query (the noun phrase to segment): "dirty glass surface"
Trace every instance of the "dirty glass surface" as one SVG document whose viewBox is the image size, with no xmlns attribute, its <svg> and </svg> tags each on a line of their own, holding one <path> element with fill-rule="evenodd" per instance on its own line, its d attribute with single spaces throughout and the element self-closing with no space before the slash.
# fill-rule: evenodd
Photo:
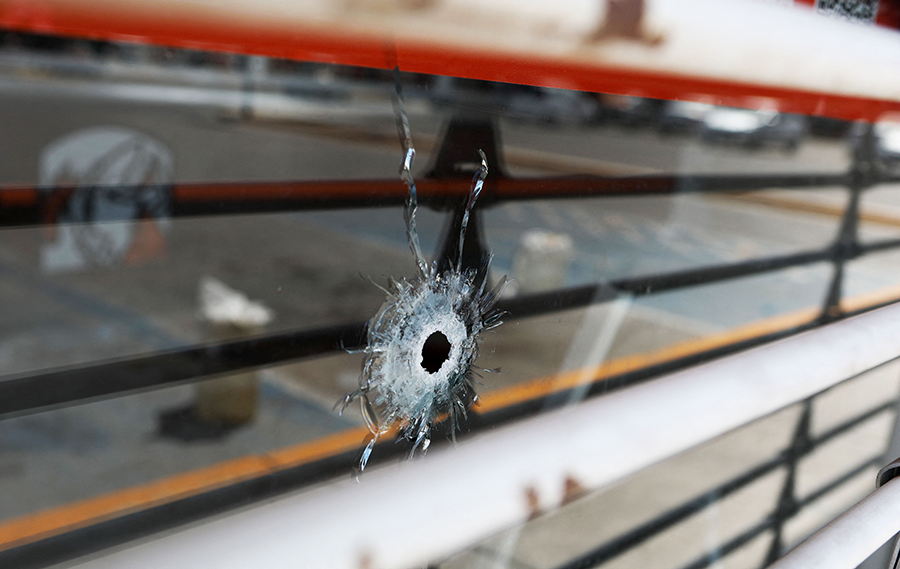
<svg viewBox="0 0 900 569">
<path fill-rule="evenodd" d="M 894 185 L 882 184 L 859 197 L 840 178 L 858 161 L 865 128 L 827 119 L 717 106 L 703 100 L 665 101 L 247 57 L 9 33 L 0 35 L 0 197 L 28 219 L 0 216 L 0 375 L 0 385 L 24 384 L 29 395 L 5 400 L 0 428 L 0 530 L 35 524 L 41 531 L 0 545 L 11 550 L 103 521 L 113 534 L 121 516 L 270 475 L 271 485 L 197 512 L 206 516 L 332 477 L 358 475 L 360 456 L 386 406 L 400 420 L 426 416 L 432 447 L 606 392 L 762 340 L 897 297 L 900 272 L 896 249 L 882 245 L 900 237 L 900 205 Z M 865 494 L 894 424 L 897 370 L 888 366 L 573 503 L 434 564 L 440 567 L 562 567 L 591 552 L 608 567 L 761 566 Z M 383 397 L 338 413 L 334 406 L 359 387 L 366 341 L 361 324 L 380 314 L 390 279 L 413 281 L 419 270 L 404 220 L 407 189 L 397 172 L 407 152 L 396 133 L 398 81 L 416 154 L 410 173 L 420 188 L 416 230 L 424 261 L 479 268 L 486 291 L 497 290 L 503 325 L 483 327 L 470 386 L 425 415 L 416 402 L 405 416 Z M 376 426 L 382 444 L 367 447 L 372 464 L 427 459 L 419 427 L 404 444 Z M 583 181 L 675 175 L 666 191 L 633 190 L 590 194 Z M 485 153 L 489 172 L 460 254 L 460 216 L 480 166 L 479 149 Z M 869 157 L 883 173 L 897 170 L 890 126 L 881 130 Z M 694 499 L 678 520 L 629 543 L 614 540 Z M 842 238 L 873 247 L 871 254 L 840 258 L 831 245 Z M 578 302 L 558 298 L 537 308 L 528 300 L 557 291 L 578 291 Z M 727 493 L 720 487 L 763 463 L 770 467 Z M 174 512 L 155 529 L 170 529 L 193 518 Z M 92 549 L 83 539 L 79 551 L 46 555 L 45 565 Z M 459 411 L 455 429 L 440 421 L 448 406 Z M 850 225 L 844 212 L 858 199 L 859 223 Z M 753 185 L 744 178 L 766 175 L 775 181 Z M 78 385 L 106 385 L 81 397 Z M 261 336 L 285 342 L 241 344 Z M 36 194 L 32 210 L 16 199 Z M 800 187 L 803 176 L 826 181 Z M 453 345 L 436 362 L 454 358 Z"/>
</svg>

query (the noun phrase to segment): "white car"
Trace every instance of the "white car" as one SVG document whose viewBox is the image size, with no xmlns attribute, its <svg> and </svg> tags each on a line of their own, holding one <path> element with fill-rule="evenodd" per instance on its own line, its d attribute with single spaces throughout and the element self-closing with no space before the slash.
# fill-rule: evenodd
<svg viewBox="0 0 900 569">
<path fill-rule="evenodd" d="M 706 142 L 732 142 L 750 147 L 757 147 L 769 144 L 783 145 L 786 150 L 792 151 L 796 149 L 807 133 L 808 127 L 805 117 L 783 113 L 769 109 L 756 110 L 722 107 L 718 107 L 709 111 L 704 118 L 701 133 Z"/>
</svg>

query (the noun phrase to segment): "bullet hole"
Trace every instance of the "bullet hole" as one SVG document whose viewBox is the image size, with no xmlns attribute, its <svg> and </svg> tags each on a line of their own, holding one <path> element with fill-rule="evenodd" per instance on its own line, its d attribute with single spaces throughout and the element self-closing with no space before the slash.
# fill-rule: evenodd
<svg viewBox="0 0 900 569">
<path fill-rule="evenodd" d="M 423 346 L 421 366 L 429 373 L 436 373 L 442 366 L 444 362 L 448 360 L 452 346 L 444 334 L 437 330 L 429 336 Z"/>
<path fill-rule="evenodd" d="M 359 460 L 359 471 L 364 469 L 379 437 L 387 435 L 395 425 L 399 428 L 399 436 L 411 442 L 410 458 L 418 450 L 424 453 L 431 443 L 431 433 L 435 423 L 445 415 L 453 441 L 461 419 L 465 419 L 469 408 L 477 399 L 474 387 L 474 366 L 482 333 L 500 325 L 501 313 L 493 309 L 508 280 L 504 276 L 490 289 L 486 279 L 478 276 L 489 274 L 490 259 L 485 259 L 481 267 L 463 266 L 462 254 L 469 217 L 487 177 L 488 167 L 486 155 L 479 149 L 480 165 L 475 173 L 460 223 L 457 258 L 451 267 L 440 267 L 437 261 L 429 262 L 422 251 L 416 224 L 417 192 L 411 171 L 415 155 L 409 131 L 408 119 L 402 105 L 398 81 L 397 112 L 400 138 L 404 152 L 399 174 L 409 190 L 404 216 L 408 243 L 415 260 L 416 275 L 408 279 L 391 279 L 383 290 L 387 296 L 384 304 L 367 325 L 365 355 L 357 389 L 346 394 L 334 407 L 342 412 L 352 401 L 359 400 L 363 417 L 371 434 Z"/>
</svg>

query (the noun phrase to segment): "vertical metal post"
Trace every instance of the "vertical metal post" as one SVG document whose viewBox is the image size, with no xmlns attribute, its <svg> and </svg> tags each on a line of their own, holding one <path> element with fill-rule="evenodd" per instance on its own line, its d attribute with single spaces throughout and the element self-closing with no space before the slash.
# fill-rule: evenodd
<svg viewBox="0 0 900 569">
<path fill-rule="evenodd" d="M 857 242 L 858 216 L 860 193 L 861 188 L 855 183 L 850 187 L 849 201 L 845 210 L 837 238 L 832 247 L 833 276 L 825 300 L 820 320 L 824 323 L 840 318 L 842 312 L 840 305 L 842 294 L 844 275 L 844 270 L 846 262 L 852 255 Z"/>
<path fill-rule="evenodd" d="M 499 138 L 494 121 L 488 116 L 455 116 L 446 126 L 440 148 L 426 177 L 433 179 L 452 179 L 469 180 L 478 166 L 476 151 L 481 149 L 487 158 L 489 170 L 488 182 L 505 175 L 499 148 Z M 470 214 L 468 221 L 467 237 L 462 250 L 462 267 L 482 271 L 490 256 L 485 244 L 479 208 L 477 204 Z M 444 229 L 441 248 L 437 258 L 438 272 L 449 270 L 460 255 L 458 241 L 465 205 L 464 201 L 454 211 Z M 478 202 L 482 205 L 491 198 L 486 190 Z M 485 278 L 486 274 L 479 274 L 479 280 Z"/>
<path fill-rule="evenodd" d="M 843 286 L 845 263 L 858 254 L 858 234 L 859 212 L 861 193 L 873 184 L 877 171 L 875 160 L 875 139 L 872 123 L 866 123 L 863 127 L 863 131 L 854 145 L 853 162 L 851 169 L 851 182 L 849 186 L 849 200 L 842 219 L 837 238 L 832 246 L 832 260 L 834 267 L 833 274 L 820 319 L 823 323 L 831 321 L 841 316 L 840 304 Z"/>
<path fill-rule="evenodd" d="M 796 473 L 799 460 L 808 452 L 811 447 L 810 427 L 812 407 L 812 399 L 807 399 L 802 403 L 803 407 L 801 415 L 797 423 L 790 447 L 787 450 L 787 473 L 777 505 L 773 514 L 774 520 L 773 529 L 774 535 L 763 565 L 768 566 L 779 558 L 784 550 L 783 529 L 786 522 L 797 513 L 798 507 L 795 493 L 796 479 Z"/>
</svg>

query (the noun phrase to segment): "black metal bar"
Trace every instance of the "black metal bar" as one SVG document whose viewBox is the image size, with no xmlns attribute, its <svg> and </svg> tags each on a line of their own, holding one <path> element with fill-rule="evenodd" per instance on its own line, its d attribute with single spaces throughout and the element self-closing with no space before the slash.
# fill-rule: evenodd
<svg viewBox="0 0 900 569">
<path fill-rule="evenodd" d="M 881 454 L 852 468 L 827 484 L 809 494 L 805 497 L 797 501 L 798 508 L 802 508 L 819 499 L 845 483 L 858 476 L 867 470 L 881 465 Z"/>
<path fill-rule="evenodd" d="M 616 289 L 636 295 L 645 295 L 697 285 L 710 284 L 740 277 L 749 276 L 812 263 L 831 260 L 833 249 L 829 247 L 819 251 L 810 251 L 763 259 L 756 259 L 730 264 L 707 267 L 612 281 L 610 285 Z"/>
<path fill-rule="evenodd" d="M 886 411 L 894 409 L 899 401 L 895 399 L 871 409 L 827 431 L 818 437 L 813 442 L 813 446 L 818 446 L 840 435 Z"/>
<path fill-rule="evenodd" d="M 164 351 L 155 354 L 79 367 L 54 370 L 0 381 L 0 417 L 6 417 L 70 403 L 89 400 L 121 393 L 168 386 L 192 379 L 332 352 L 346 346 L 361 345 L 365 327 L 364 323 L 353 323 L 323 329 L 267 335 L 248 339 L 198 345 L 179 350 Z"/>
<path fill-rule="evenodd" d="M 879 252 L 895 248 L 900 247 L 900 239 L 883 239 L 885 240 L 872 241 L 872 242 L 857 244 L 859 255 L 863 255 L 871 253 Z"/>
<path fill-rule="evenodd" d="M 69 404 L 140 390 L 165 387 L 205 377 L 331 353 L 336 351 L 357 349 L 364 346 L 365 323 L 358 322 L 318 329 L 274 334 L 224 342 L 202 344 L 131 358 L 50 370 L 0 379 L 0 419 Z M 546 313 L 608 300 L 617 294 L 611 288 L 591 286 L 570 290 L 526 296 L 498 303 L 498 308 L 521 317 Z"/>
<path fill-rule="evenodd" d="M 526 295 L 502 300 L 498 302 L 497 309 L 507 313 L 516 318 L 523 318 L 583 307 L 593 304 L 613 300 L 619 295 L 619 290 L 613 286 L 608 284 L 590 285 Z"/>
<path fill-rule="evenodd" d="M 841 305 L 846 263 L 858 254 L 858 233 L 861 193 L 875 183 L 874 159 L 876 155 L 873 126 L 868 124 L 864 135 L 854 147 L 853 158 L 850 174 L 851 179 L 847 187 L 849 197 L 834 244 L 833 271 L 832 279 L 822 307 L 821 321 L 825 323 L 839 317 L 842 310 Z"/>
<path fill-rule="evenodd" d="M 760 535 L 774 526 L 775 521 L 773 517 L 767 517 L 760 523 L 717 548 L 712 554 L 707 554 L 681 568 L 684 569 L 704 569 L 713 564 L 724 556 L 729 554 L 749 543 Z"/>
<path fill-rule="evenodd" d="M 405 202 L 406 192 L 399 180 L 361 180 L 357 181 L 315 181 L 175 184 L 169 188 L 169 215 L 174 218 L 399 206 Z M 647 196 L 705 192 L 736 192 L 771 189 L 796 189 L 846 185 L 852 180 L 848 174 L 785 174 L 781 175 L 698 175 L 676 176 L 668 175 L 625 177 L 574 176 L 527 179 L 497 178 L 486 183 L 481 205 L 488 206 L 507 202 L 540 199 L 568 199 L 598 197 Z M 0 187 L 0 229 L 54 224 L 67 199 L 75 192 L 115 193 L 125 200 L 129 194 L 144 191 L 143 187 L 109 185 L 97 187 L 63 187 L 51 189 L 32 187 Z M 455 206 L 468 192 L 468 184 L 463 180 L 426 178 L 418 182 L 420 204 L 441 209 Z M 98 222 L 131 221 L 131 217 L 105 217 Z"/>
<path fill-rule="evenodd" d="M 718 192 L 742 192 L 775 189 L 809 189 L 833 186 L 846 186 L 852 181 L 851 175 L 845 173 L 831 174 L 804 173 L 796 174 L 708 175 L 659 175 L 616 177 L 573 175 L 568 177 L 527 179 L 506 179 L 497 181 L 495 186 L 485 186 L 485 204 L 542 199 L 571 199 L 597 197 L 657 196 L 693 193 Z"/>
<path fill-rule="evenodd" d="M 801 252 L 781 256 L 658 274 L 619 279 L 595 285 L 588 285 L 500 301 L 498 307 L 517 318 L 582 307 L 594 303 L 610 300 L 616 296 L 616 291 L 642 296 L 694 286 L 710 284 L 741 277 L 751 276 L 793 267 L 832 260 L 833 248 L 829 247 L 822 250 Z M 895 244 L 890 244 L 883 248 L 900 247 L 900 239 Z"/>
<path fill-rule="evenodd" d="M 804 173 L 800 174 L 725 175 L 690 175 L 674 177 L 675 192 L 736 191 L 748 191 L 774 188 L 783 189 L 798 189 L 815 187 L 844 186 L 848 184 L 849 180 L 848 175 L 844 173 L 832 174 Z"/>
<path fill-rule="evenodd" d="M 779 557 L 784 546 L 783 539 L 783 529 L 788 520 L 794 516 L 799 509 L 799 505 L 796 496 L 796 477 L 799 460 L 813 448 L 810 432 L 810 426 L 812 406 L 811 398 L 803 401 L 803 409 L 795 429 L 790 445 L 785 452 L 787 471 L 775 509 L 772 515 L 774 536 L 766 555 L 764 565 L 770 564 Z"/>
</svg>

